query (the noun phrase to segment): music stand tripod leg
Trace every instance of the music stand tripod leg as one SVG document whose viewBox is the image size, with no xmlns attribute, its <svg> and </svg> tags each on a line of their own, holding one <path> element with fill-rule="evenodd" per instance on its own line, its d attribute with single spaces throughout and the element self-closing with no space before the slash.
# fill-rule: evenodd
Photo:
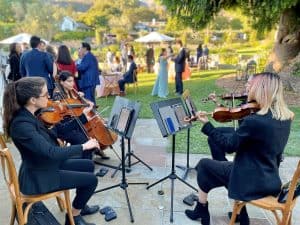
<svg viewBox="0 0 300 225">
<path fill-rule="evenodd" d="M 146 163 L 137 156 L 135 155 L 131 149 L 131 138 L 126 139 L 128 140 L 128 150 L 126 154 L 125 161 L 128 160 L 127 167 L 128 167 L 128 171 L 127 169 L 126 172 L 130 172 L 132 166 L 138 163 L 142 163 L 144 165 L 150 170 L 152 171 L 153 169 Z M 120 163 L 119 165 L 111 176 L 112 179 L 116 174 L 120 168 L 122 164 Z M 131 156 L 135 158 L 137 161 L 133 163 L 131 161 Z"/>
<path fill-rule="evenodd" d="M 119 184 L 104 188 L 105 189 L 96 190 L 94 193 L 94 194 L 97 193 L 112 189 L 118 187 L 119 187 L 124 190 L 126 198 L 128 209 L 129 209 L 130 219 L 133 224 L 134 220 L 134 219 L 131 206 L 130 203 L 128 194 L 127 189 L 127 188 L 129 185 L 130 184 L 144 184 L 148 185 L 148 183 L 147 182 L 143 183 L 127 183 L 126 179 L 125 168 L 125 156 L 124 141 L 124 137 L 122 136 L 121 142 L 121 146 L 122 158 L 121 156 L 122 162 L 122 168 L 121 166 L 122 174 L 122 179 L 120 183 Z"/>
<path fill-rule="evenodd" d="M 130 155 L 128 157 L 128 167 L 131 168 L 131 166 L 136 164 L 140 162 L 141 163 L 145 166 L 150 170 L 152 171 L 153 170 L 150 166 L 137 156 L 134 153 L 131 149 L 131 140 L 132 139 L 128 138 L 128 153 L 126 154 Z M 138 161 L 134 163 L 131 163 L 131 156 L 135 158 Z"/>
<path fill-rule="evenodd" d="M 164 177 L 156 182 L 146 187 L 148 188 L 145 189 L 149 189 L 161 182 L 169 178 L 170 180 L 171 178 L 171 203 L 170 222 L 173 222 L 173 207 L 174 189 L 174 182 L 176 178 L 185 184 L 189 187 L 197 191 L 199 191 L 198 190 L 187 182 L 182 179 L 176 175 L 175 166 L 175 134 L 173 134 L 172 137 L 172 167 L 171 172 L 168 176 Z"/>
<path fill-rule="evenodd" d="M 195 168 L 191 168 L 189 164 L 189 160 L 190 148 L 190 128 L 188 128 L 187 131 L 187 152 L 186 156 L 187 156 L 186 162 L 186 166 L 180 165 L 176 165 L 176 167 L 184 171 L 184 173 L 182 177 L 183 180 L 186 180 L 187 177 L 189 172 Z"/>
</svg>

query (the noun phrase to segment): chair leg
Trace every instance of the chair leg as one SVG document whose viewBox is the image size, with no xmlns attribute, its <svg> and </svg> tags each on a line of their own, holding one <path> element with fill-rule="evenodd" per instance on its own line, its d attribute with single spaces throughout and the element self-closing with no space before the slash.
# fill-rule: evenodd
<svg viewBox="0 0 300 225">
<path fill-rule="evenodd" d="M 24 213 L 24 224 L 27 224 L 28 220 L 28 215 L 30 210 L 32 206 L 35 202 L 31 202 L 30 204 L 29 202 L 25 208 Z"/>
<path fill-rule="evenodd" d="M 234 225 L 235 224 L 236 216 L 237 218 L 238 208 L 238 203 L 236 202 L 235 201 L 232 214 L 231 219 L 229 225 Z"/>
<path fill-rule="evenodd" d="M 61 212 L 64 212 L 65 208 L 65 203 L 63 199 L 62 200 L 61 196 L 57 196 L 56 199 Z"/>
<path fill-rule="evenodd" d="M 67 190 L 68 191 L 64 191 L 65 200 L 67 212 L 69 217 L 70 225 L 75 225 L 72 213 L 72 210 L 70 198 L 70 192 Z"/>
<path fill-rule="evenodd" d="M 290 224 L 292 215 L 291 216 L 291 212 L 287 211 L 288 212 L 283 212 L 282 217 L 282 219 L 280 225 L 286 225 Z"/>
<path fill-rule="evenodd" d="M 13 201 L 11 207 L 11 212 L 10 225 L 14 225 L 14 223 L 16 216 L 16 205 Z"/>
<path fill-rule="evenodd" d="M 235 223 L 235 219 L 236 221 L 237 214 L 239 214 L 242 208 L 243 207 L 247 204 L 245 202 L 241 202 L 235 201 L 233 208 L 233 210 L 231 218 L 229 225 L 234 225 Z"/>
<path fill-rule="evenodd" d="M 18 224 L 20 225 L 24 225 L 26 224 L 25 221 L 24 215 L 22 207 L 22 203 L 20 202 L 21 203 L 16 203 L 16 210 L 18 218 Z"/>
<path fill-rule="evenodd" d="M 277 224 L 278 225 L 280 224 L 280 219 L 277 212 L 275 210 L 271 210 L 275 217 Z"/>
<path fill-rule="evenodd" d="M 291 212 L 289 219 L 288 225 L 292 225 L 292 221 L 291 223 L 292 219 L 292 214 Z"/>
</svg>

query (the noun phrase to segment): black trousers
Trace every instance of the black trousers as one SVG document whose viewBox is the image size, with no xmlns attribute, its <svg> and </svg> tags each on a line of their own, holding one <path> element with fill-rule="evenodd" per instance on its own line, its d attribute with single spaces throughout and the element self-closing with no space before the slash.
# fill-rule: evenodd
<svg viewBox="0 0 300 225">
<path fill-rule="evenodd" d="M 233 162 L 225 161 L 220 161 L 204 158 L 206 159 L 201 159 L 196 167 L 197 173 L 197 181 L 199 186 L 201 190 L 207 193 L 214 188 L 219 187 L 225 186 L 227 189 L 228 185 L 231 171 L 233 166 Z"/>
<path fill-rule="evenodd" d="M 75 209 L 82 209 L 87 203 L 93 194 L 97 186 L 98 180 L 94 173 L 94 164 L 92 160 L 84 159 L 68 159 L 62 164 L 59 172 L 60 176 L 60 186 L 58 190 L 63 190 L 76 188 L 76 195 L 74 199 L 72 204 Z"/>
<path fill-rule="evenodd" d="M 148 73 L 152 73 L 153 71 L 153 64 L 149 62 L 148 64 L 147 62 L 147 71 Z"/>
<path fill-rule="evenodd" d="M 176 93 L 181 94 L 183 93 L 183 87 L 182 76 L 182 72 L 176 72 L 175 79 L 175 83 Z"/>
<path fill-rule="evenodd" d="M 225 158 L 226 153 L 223 149 L 222 146 L 218 145 L 211 137 L 208 137 L 208 142 L 211 152 L 212 157 L 214 160 L 223 161 L 228 161 L 226 157 Z M 215 129 L 217 129 L 219 130 L 226 136 L 232 135 L 233 131 L 234 133 L 234 128 L 230 127 L 219 127 Z"/>
<path fill-rule="evenodd" d="M 127 83 L 131 83 L 133 82 L 128 79 L 130 78 L 125 78 L 127 77 L 124 78 L 119 80 L 118 82 L 120 91 L 123 92 L 125 91 L 125 84 Z"/>
</svg>

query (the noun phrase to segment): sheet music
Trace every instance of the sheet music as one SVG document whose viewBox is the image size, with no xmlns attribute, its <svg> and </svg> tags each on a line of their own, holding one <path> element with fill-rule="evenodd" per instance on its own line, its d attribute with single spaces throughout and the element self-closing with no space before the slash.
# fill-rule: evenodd
<svg viewBox="0 0 300 225">
<path fill-rule="evenodd" d="M 195 116 L 197 111 L 198 111 L 195 104 L 191 98 L 189 90 L 185 90 L 182 96 L 183 96 L 183 98 L 189 113 L 191 116 Z"/>
<path fill-rule="evenodd" d="M 123 109 L 122 107 L 120 114 L 118 122 L 116 128 L 119 132 L 124 133 L 126 132 L 128 125 L 131 115 L 132 109 L 131 109 L 124 107 Z"/>
<path fill-rule="evenodd" d="M 187 116 L 184 109 L 182 105 L 174 105 L 174 108 L 175 114 L 179 123 L 181 129 L 182 128 L 186 126 L 189 125 L 189 122 L 188 122 L 184 120 Z"/>
<path fill-rule="evenodd" d="M 176 117 L 174 109 L 170 106 L 164 106 L 166 107 L 159 108 L 159 112 L 161 116 L 161 117 L 166 129 L 167 129 L 169 133 L 173 133 L 179 130 L 180 127 Z"/>
</svg>

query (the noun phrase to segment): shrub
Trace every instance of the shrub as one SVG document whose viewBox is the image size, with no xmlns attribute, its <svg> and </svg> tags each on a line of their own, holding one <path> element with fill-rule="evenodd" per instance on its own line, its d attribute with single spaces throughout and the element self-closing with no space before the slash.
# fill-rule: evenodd
<svg viewBox="0 0 300 225">
<path fill-rule="evenodd" d="M 53 38 L 54 41 L 58 41 L 73 40 L 83 40 L 87 37 L 93 37 L 94 35 L 94 31 L 87 31 L 89 32 L 81 31 L 66 31 L 64 32 L 60 32 L 56 34 Z"/>
<path fill-rule="evenodd" d="M 3 39 L 13 35 L 15 30 L 15 23 L 4 23 L 0 22 L 0 39 Z"/>
<path fill-rule="evenodd" d="M 291 74 L 294 76 L 296 76 L 300 77 L 300 62 L 298 62 L 294 64 L 292 68 Z"/>
</svg>

